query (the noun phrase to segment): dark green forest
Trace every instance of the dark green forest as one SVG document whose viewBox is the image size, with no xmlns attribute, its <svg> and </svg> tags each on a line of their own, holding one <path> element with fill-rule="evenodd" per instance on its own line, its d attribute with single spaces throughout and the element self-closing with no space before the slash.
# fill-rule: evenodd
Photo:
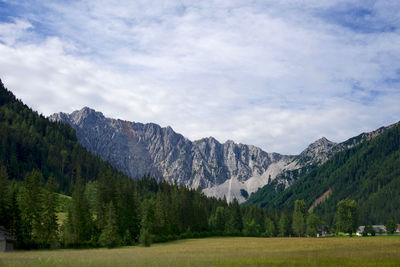
<svg viewBox="0 0 400 267">
<path fill-rule="evenodd" d="M 247 205 L 258 205 L 267 209 L 279 209 L 286 205 L 292 208 L 296 199 L 304 199 L 309 208 L 317 198 L 330 189 L 332 192 L 329 197 L 315 208 L 314 212 L 319 215 L 331 226 L 334 222 L 337 203 L 342 199 L 349 198 L 356 200 L 360 208 L 360 222 L 367 224 L 383 224 L 393 218 L 396 222 L 400 222 L 400 193 L 400 125 L 398 124 L 370 141 L 366 141 L 354 147 L 335 154 L 329 161 L 304 176 L 300 177 L 292 186 L 285 190 L 283 186 L 278 186 L 273 183 L 264 187 L 250 197 Z"/>
</svg>

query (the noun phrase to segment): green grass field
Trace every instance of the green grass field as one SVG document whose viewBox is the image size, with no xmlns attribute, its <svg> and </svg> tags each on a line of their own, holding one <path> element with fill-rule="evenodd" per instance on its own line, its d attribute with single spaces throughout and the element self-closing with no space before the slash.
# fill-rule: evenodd
<svg viewBox="0 0 400 267">
<path fill-rule="evenodd" d="M 213 238 L 181 240 L 162 244 L 155 244 L 148 248 L 136 246 L 113 249 L 100 249 L 25 251 L 21 251 L 9 253 L 0 253 L 0 266 L 242 266 L 367 266 L 400 266 L 400 238 L 378 238 L 373 238 Z"/>
</svg>

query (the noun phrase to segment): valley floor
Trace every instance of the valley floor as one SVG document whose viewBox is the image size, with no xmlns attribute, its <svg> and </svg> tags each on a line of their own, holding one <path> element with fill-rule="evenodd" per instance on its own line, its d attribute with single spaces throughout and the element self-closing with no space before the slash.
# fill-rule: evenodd
<svg viewBox="0 0 400 267">
<path fill-rule="evenodd" d="M 378 237 L 370 238 L 249 238 L 239 237 L 237 238 L 212 238 L 183 240 L 160 244 L 155 244 L 148 248 L 136 246 L 113 249 L 82 249 L 30 251 L 20 251 L 9 253 L 0 253 L 0 266 L 238 266 L 242 265 L 251 266 L 379 266 L 397 266 L 400 262 L 400 238 L 382 238 Z"/>
</svg>

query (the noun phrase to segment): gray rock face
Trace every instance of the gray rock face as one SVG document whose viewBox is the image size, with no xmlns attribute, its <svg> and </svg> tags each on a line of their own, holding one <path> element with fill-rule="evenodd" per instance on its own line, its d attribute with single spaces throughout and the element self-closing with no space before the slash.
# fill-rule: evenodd
<svg viewBox="0 0 400 267">
<path fill-rule="evenodd" d="M 101 113 L 86 107 L 70 114 L 60 113 L 50 116 L 51 120 L 64 122 L 70 124 L 76 131 L 78 141 L 91 152 L 96 154 L 130 177 L 136 179 L 148 174 L 156 178 L 178 183 L 194 188 L 201 187 L 207 196 L 226 197 L 229 202 L 235 197 L 242 203 L 247 196 L 275 178 L 278 173 L 292 160 L 293 156 L 281 155 L 277 153 L 268 153 L 252 145 L 237 144 L 232 141 L 228 141 L 222 144 L 212 137 L 206 138 L 192 142 L 181 135 L 174 132 L 171 127 L 163 128 L 153 123 L 145 124 L 107 118 Z"/>
<path fill-rule="evenodd" d="M 322 164 L 338 151 L 355 143 L 337 145 L 323 137 L 312 144 L 298 156 L 291 156 L 265 152 L 259 148 L 251 145 L 237 144 L 232 141 L 228 141 L 222 144 L 212 137 L 201 139 L 193 142 L 173 131 L 171 127 L 163 128 L 156 124 L 151 123 L 145 124 L 107 118 L 101 113 L 86 107 L 70 114 L 58 113 L 50 116 L 50 120 L 65 122 L 72 126 L 76 131 L 78 141 L 91 152 L 96 154 L 127 175 L 136 179 L 148 174 L 155 178 L 178 183 L 193 188 L 201 188 L 207 196 L 224 197 L 229 201 L 236 197 L 242 203 L 249 195 L 278 177 L 280 182 L 290 186 L 293 175 L 308 171 L 308 167 Z"/>
</svg>

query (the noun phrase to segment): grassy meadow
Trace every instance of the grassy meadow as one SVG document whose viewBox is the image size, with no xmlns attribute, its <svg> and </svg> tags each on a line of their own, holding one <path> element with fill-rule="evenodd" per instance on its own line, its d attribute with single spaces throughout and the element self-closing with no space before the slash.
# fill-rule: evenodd
<svg viewBox="0 0 400 267">
<path fill-rule="evenodd" d="M 138 246 L 113 249 L 79 249 L 57 250 L 27 251 L 20 251 L 9 253 L 0 253 L 0 266 L 238 266 L 242 265 L 249 266 L 377 266 L 400 266 L 400 238 L 382 238 L 378 237 L 370 238 L 250 238 L 238 237 L 236 238 L 219 238 L 189 239 L 154 245 L 148 248 Z"/>
</svg>

